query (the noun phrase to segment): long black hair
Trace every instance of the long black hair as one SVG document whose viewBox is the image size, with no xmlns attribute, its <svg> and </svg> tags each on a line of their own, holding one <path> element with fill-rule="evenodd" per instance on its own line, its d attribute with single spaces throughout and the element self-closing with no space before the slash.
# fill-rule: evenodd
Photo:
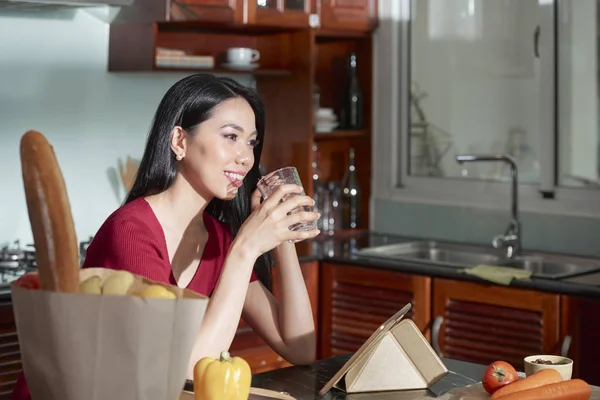
<svg viewBox="0 0 600 400">
<path fill-rule="evenodd" d="M 211 117 L 215 107 L 227 100 L 234 98 L 242 98 L 246 100 L 254 112 L 257 135 L 257 144 L 254 148 L 254 164 L 244 179 L 236 197 L 229 201 L 213 198 L 205 210 L 219 220 L 229 225 L 232 238 L 236 236 L 242 224 L 251 213 L 250 196 L 255 190 L 260 177 L 259 166 L 264 139 L 265 123 L 265 114 L 263 102 L 255 89 L 243 86 L 231 78 L 217 77 L 210 74 L 195 74 L 182 79 L 174 84 L 165 94 L 158 107 L 148 136 L 144 153 L 134 183 L 124 203 L 129 202 L 140 197 L 161 193 L 171 186 L 177 173 L 178 163 L 170 147 L 171 133 L 175 126 L 179 126 L 190 134 L 194 134 L 194 128 Z M 260 256 L 253 268 L 260 281 L 271 290 L 271 275 L 272 255 L 268 253 Z"/>
</svg>

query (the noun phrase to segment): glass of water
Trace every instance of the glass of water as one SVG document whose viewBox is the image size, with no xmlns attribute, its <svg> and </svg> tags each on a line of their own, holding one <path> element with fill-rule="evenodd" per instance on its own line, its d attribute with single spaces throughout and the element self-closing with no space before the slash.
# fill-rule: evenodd
<svg viewBox="0 0 600 400">
<path fill-rule="evenodd" d="M 297 169 L 294 167 L 284 167 L 266 175 L 258 182 L 257 186 L 263 198 L 266 199 L 280 186 L 284 184 L 293 184 L 303 187 Z M 289 229 L 293 231 L 305 231 L 317 229 L 317 225 L 316 221 L 309 221 L 291 225 Z M 291 213 L 306 211 L 313 212 L 313 206 L 300 206 L 291 211 Z M 293 196 L 298 195 L 298 193 L 293 193 L 283 197 L 282 202 Z M 305 195 L 305 191 L 303 189 L 300 195 Z"/>
</svg>

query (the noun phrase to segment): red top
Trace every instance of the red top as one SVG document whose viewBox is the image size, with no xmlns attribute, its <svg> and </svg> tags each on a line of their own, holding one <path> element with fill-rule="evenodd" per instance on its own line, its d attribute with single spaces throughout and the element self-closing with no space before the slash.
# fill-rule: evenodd
<svg viewBox="0 0 600 400">
<path fill-rule="evenodd" d="M 121 207 L 110 215 L 94 237 L 86 252 L 86 258 L 82 267 L 100 267 L 125 270 L 154 281 L 176 285 L 168 255 L 166 242 L 162 228 L 152 209 L 143 197 L 132 201 Z M 198 268 L 187 288 L 201 294 L 210 296 L 216 286 L 231 243 L 231 237 L 227 225 L 205 212 L 202 217 L 209 236 Z M 31 400 L 30 395 L 22 372 L 13 391 L 11 400 Z M 258 279 L 253 270 L 250 282 Z"/>
<path fill-rule="evenodd" d="M 93 267 L 101 267 L 115 269 L 124 269 L 138 275 L 154 281 L 176 285 L 168 255 L 167 247 L 163 231 L 161 226 L 148 202 L 143 198 L 138 198 L 123 206 L 110 215 L 94 237 L 86 252 L 86 258 L 82 268 Z M 203 218 L 208 235 L 208 239 L 198 268 L 187 288 L 201 294 L 209 296 L 215 288 L 231 243 L 231 237 L 227 225 L 219 221 L 208 213 L 204 211 Z M 251 282 L 257 280 L 257 276 L 252 271 Z"/>
</svg>

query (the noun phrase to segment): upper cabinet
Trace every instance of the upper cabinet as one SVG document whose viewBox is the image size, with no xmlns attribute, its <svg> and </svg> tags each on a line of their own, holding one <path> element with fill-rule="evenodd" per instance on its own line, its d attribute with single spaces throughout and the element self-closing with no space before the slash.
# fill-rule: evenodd
<svg viewBox="0 0 600 400">
<path fill-rule="evenodd" d="M 369 31 L 373 29 L 377 26 L 377 14 L 378 0 L 320 0 L 320 16 L 321 28 L 326 29 L 352 31 Z"/>
<path fill-rule="evenodd" d="M 169 5 L 170 11 L 170 20 L 177 21 L 202 20 L 216 22 L 225 22 L 244 23 L 244 0 L 171 0 Z"/>
<path fill-rule="evenodd" d="M 246 0 L 250 3 L 248 5 L 249 15 L 248 22 L 259 25 L 272 25 L 289 27 L 308 28 L 310 27 L 315 28 L 319 26 L 319 17 L 317 13 L 317 0 Z"/>
<path fill-rule="evenodd" d="M 113 20 L 113 24 L 124 23 L 148 23 L 196 21 L 231 24 L 242 26 L 274 26 L 284 28 L 320 28 L 325 31 L 348 32 L 367 32 L 373 30 L 377 24 L 377 0 L 135 0 L 131 6 L 121 8 Z"/>
<path fill-rule="evenodd" d="M 246 22 L 246 17 L 244 12 L 246 0 L 134 0 L 132 6 L 120 8 L 117 14 L 114 18 L 112 24 L 129 23 L 152 23 L 186 21 L 199 21 L 208 22 L 242 24 Z"/>
</svg>

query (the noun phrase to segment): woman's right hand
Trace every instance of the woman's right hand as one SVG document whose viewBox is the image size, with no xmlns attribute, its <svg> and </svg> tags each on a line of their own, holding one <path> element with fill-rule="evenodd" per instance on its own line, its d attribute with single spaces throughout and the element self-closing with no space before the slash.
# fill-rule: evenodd
<svg viewBox="0 0 600 400">
<path fill-rule="evenodd" d="M 302 187 L 292 184 L 280 185 L 264 202 L 254 205 L 252 213 L 241 227 L 232 246 L 239 246 L 246 252 L 257 258 L 267 252 L 287 241 L 296 242 L 315 237 L 321 232 L 317 229 L 306 231 L 293 231 L 289 229 L 290 226 L 299 223 L 316 221 L 321 216 L 316 212 L 300 211 L 290 212 L 300 206 L 314 206 L 314 201 L 310 196 L 301 195 Z"/>
</svg>

